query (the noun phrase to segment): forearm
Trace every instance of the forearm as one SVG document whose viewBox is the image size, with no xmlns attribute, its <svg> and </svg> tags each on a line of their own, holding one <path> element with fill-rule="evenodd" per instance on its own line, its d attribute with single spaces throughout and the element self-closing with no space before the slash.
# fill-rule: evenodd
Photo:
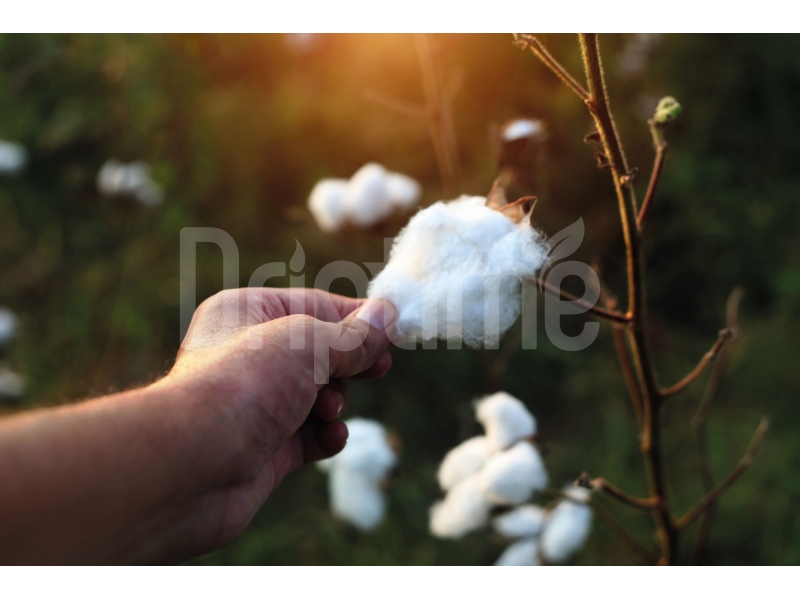
<svg viewBox="0 0 800 600">
<path fill-rule="evenodd" d="M 213 414 L 208 399 L 164 379 L 155 385 L 66 407 L 34 412 L 0 421 L 0 563 L 54 562 L 69 563 L 96 562 L 147 562 L 171 554 L 171 528 L 180 527 L 180 515 L 187 513 L 187 505 L 196 500 L 197 490 L 211 485 L 224 471 L 227 455 L 206 442 L 222 438 L 215 429 L 225 426 L 225 419 Z"/>
</svg>

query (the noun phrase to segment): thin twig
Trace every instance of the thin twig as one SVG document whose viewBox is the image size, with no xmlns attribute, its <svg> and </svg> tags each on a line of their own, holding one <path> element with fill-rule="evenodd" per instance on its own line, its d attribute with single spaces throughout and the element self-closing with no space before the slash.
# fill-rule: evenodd
<svg viewBox="0 0 800 600">
<path fill-rule="evenodd" d="M 584 310 L 597 316 L 613 322 L 626 324 L 630 322 L 630 317 L 616 311 L 606 309 L 597 305 L 593 305 L 570 294 L 534 276 L 529 278 L 539 289 L 545 291 L 554 296 L 558 297 L 562 300 L 572 302 L 584 309 Z"/>
<path fill-rule="evenodd" d="M 716 502 L 720 496 L 740 478 L 752 463 L 762 441 L 769 427 L 769 421 L 767 417 L 763 417 L 753 436 L 745 454 L 733 471 L 727 476 L 698 503 L 675 522 L 676 529 L 682 529 L 689 525 L 696 518 Z"/>
<path fill-rule="evenodd" d="M 424 106 L 411 102 L 393 97 L 378 90 L 372 89 L 366 89 L 363 94 L 363 98 L 368 101 L 373 102 L 402 114 L 413 117 L 427 119 L 429 114 Z"/>
<path fill-rule="evenodd" d="M 586 103 L 589 99 L 589 94 L 567 71 L 546 49 L 535 36 L 528 34 L 515 34 L 518 46 L 524 49 L 531 49 L 540 59 L 547 66 L 569 87 Z"/>
<path fill-rule="evenodd" d="M 592 490 L 598 490 L 628 506 L 641 510 L 650 510 L 656 507 L 658 500 L 651 498 L 640 498 L 632 495 L 611 484 L 602 478 L 598 478 L 592 479 L 585 471 L 575 482 L 576 485 Z"/>
<path fill-rule="evenodd" d="M 718 354 L 729 340 L 733 338 L 733 330 L 727 328 L 720 331 L 718 338 L 710 350 L 703 356 L 694 369 L 678 382 L 672 386 L 661 390 L 660 397 L 665 398 L 677 394 L 683 390 L 699 377 L 702 373 L 714 360 Z"/>
<path fill-rule="evenodd" d="M 667 144 L 664 140 L 660 130 L 658 126 L 652 118 L 648 122 L 653 139 L 654 145 L 656 153 L 647 191 L 637 218 L 637 226 L 641 229 L 652 203 L 661 174 L 667 150 Z"/>
<path fill-rule="evenodd" d="M 707 495 L 714 487 L 714 480 L 711 469 L 708 451 L 707 429 L 706 424 L 709 416 L 722 384 L 738 333 L 738 311 L 743 292 L 742 288 L 737 285 L 732 291 L 728 298 L 726 309 L 726 326 L 734 332 L 731 341 L 723 347 L 716 360 L 703 397 L 701 401 L 696 414 L 692 420 L 692 425 L 696 436 L 701 475 L 704 491 Z M 699 564 L 706 547 L 715 513 L 715 506 L 711 505 L 700 518 L 689 564 Z"/>
</svg>

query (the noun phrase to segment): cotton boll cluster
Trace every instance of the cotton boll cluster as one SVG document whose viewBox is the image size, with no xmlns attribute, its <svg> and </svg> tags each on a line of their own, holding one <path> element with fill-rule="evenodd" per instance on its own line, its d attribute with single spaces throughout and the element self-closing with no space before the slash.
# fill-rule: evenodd
<svg viewBox="0 0 800 600">
<path fill-rule="evenodd" d="M 501 335 L 515 322 L 521 311 L 521 279 L 533 276 L 546 259 L 548 248 L 542 237 L 531 225 L 528 216 L 515 222 L 513 211 L 506 214 L 503 207 L 493 208 L 487 205 L 487 198 L 463 196 L 455 201 L 436 203 L 417 213 L 395 239 L 387 265 L 370 284 L 368 296 L 388 299 L 399 309 L 398 328 L 401 335 L 412 336 L 422 341 L 440 338 L 459 343 L 463 341 L 473 347 L 497 347 Z"/>
<path fill-rule="evenodd" d="M 431 508 L 430 529 L 435 536 L 446 538 L 459 538 L 488 524 L 492 507 L 515 505 L 527 501 L 531 495 L 547 486 L 548 476 L 541 457 L 529 438 L 535 434 L 535 420 L 520 401 L 505 393 L 499 393 L 484 398 L 477 403 L 478 420 L 485 426 L 487 434 L 469 439 L 452 450 L 445 456 L 438 474 L 439 484 L 446 493 L 444 499 Z M 507 417 L 513 413 L 526 423 L 522 428 Z"/>
<path fill-rule="evenodd" d="M 308 205 L 310 211 L 320 228 L 325 231 L 339 231 L 349 224 L 361 228 L 369 228 L 381 222 L 394 213 L 411 210 L 416 206 L 421 194 L 421 187 L 415 180 L 402 174 L 390 172 L 380 165 L 369 162 L 356 172 L 349 180 L 339 179 L 325 179 L 317 183 L 309 196 Z"/>
<path fill-rule="evenodd" d="M 27 162 L 27 151 L 24 146 L 18 143 L 0 140 L 0 175 L 12 175 L 22 170 Z"/>
<path fill-rule="evenodd" d="M 389 442 L 386 431 L 382 425 L 374 421 L 358 418 L 346 422 L 349 434 L 345 448 L 337 455 L 318 463 L 318 467 L 329 474 L 329 490 L 331 509 L 334 515 L 362 530 L 367 531 L 375 529 L 383 519 L 386 507 L 381 485 L 397 462 L 397 457 Z"/>
<path fill-rule="evenodd" d="M 160 186 L 150 177 L 150 166 L 146 163 L 140 161 L 124 164 L 114 159 L 110 159 L 104 163 L 97 175 L 97 187 L 101 194 L 108 197 L 124 196 L 129 197 L 146 206 L 155 206 L 161 203 L 163 199 L 163 192 Z"/>
<path fill-rule="evenodd" d="M 506 549 L 496 562 L 495 566 L 536 566 L 545 561 L 549 564 L 560 564 L 565 562 L 584 545 L 590 532 L 593 512 L 587 503 L 590 491 L 569 485 L 564 491 L 566 495 L 550 511 L 534 505 L 524 505 L 496 518 L 493 524 L 495 531 L 505 537 L 518 540 Z"/>
</svg>

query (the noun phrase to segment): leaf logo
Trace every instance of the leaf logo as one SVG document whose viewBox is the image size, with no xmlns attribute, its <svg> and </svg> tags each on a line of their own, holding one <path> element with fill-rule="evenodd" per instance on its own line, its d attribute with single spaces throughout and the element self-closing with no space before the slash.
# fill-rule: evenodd
<svg viewBox="0 0 800 600">
<path fill-rule="evenodd" d="M 580 218 L 572 224 L 552 236 L 549 240 L 551 248 L 548 258 L 541 268 L 539 282 L 540 291 L 543 290 L 543 283 L 546 278 L 546 272 L 557 262 L 573 254 L 580 246 L 584 238 L 585 230 L 582 218 Z"/>
</svg>

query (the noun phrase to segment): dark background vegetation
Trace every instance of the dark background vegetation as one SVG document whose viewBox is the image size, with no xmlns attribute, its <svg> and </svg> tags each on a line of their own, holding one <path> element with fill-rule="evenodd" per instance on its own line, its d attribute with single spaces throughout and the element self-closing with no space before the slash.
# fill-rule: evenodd
<svg viewBox="0 0 800 600">
<path fill-rule="evenodd" d="M 298 239 L 306 251 L 307 282 L 329 260 L 376 261 L 382 259 L 383 235 L 322 235 L 303 207 L 315 180 L 328 176 L 348 177 L 365 162 L 374 160 L 423 182 L 425 205 L 440 198 L 441 183 L 425 123 L 364 100 L 365 89 L 376 89 L 413 102 L 423 99 L 413 40 L 407 35 L 324 35 L 305 46 L 283 36 L 12 35 L 0 37 L 0 138 L 23 142 L 31 154 L 24 173 L 0 180 L 0 303 L 18 312 L 23 331 L 1 358 L 30 382 L 21 401 L 2 401 L 2 413 L 63 403 L 148 382 L 168 370 L 179 343 L 179 230 L 188 226 L 214 226 L 229 232 L 238 243 L 242 286 L 261 263 L 289 260 Z M 601 40 L 613 106 L 642 194 L 653 156 L 646 120 L 661 95 L 675 95 L 685 107 L 682 117 L 668 133 L 670 152 L 659 196 L 646 229 L 648 284 L 656 354 L 663 382 L 676 381 L 709 348 L 723 324 L 725 298 L 736 283 L 745 287 L 740 337 L 709 431 L 714 472 L 719 479 L 738 461 L 762 414 L 772 417 L 772 427 L 753 467 L 722 501 L 705 561 L 717 564 L 797 564 L 800 560 L 800 415 L 796 341 L 800 335 L 800 237 L 797 232 L 800 191 L 800 36 L 673 35 L 657 40 L 637 73 L 621 68 L 634 37 L 605 35 Z M 396 350 L 394 369 L 382 381 L 352 382 L 350 414 L 379 419 L 403 438 L 402 461 L 389 492 L 389 516 L 377 532 L 363 535 L 329 516 L 325 477 L 313 467 L 289 477 L 236 543 L 192 562 L 209 564 L 492 564 L 505 543 L 484 531 L 457 542 L 436 540 L 427 533 L 427 509 L 439 495 L 434 472 L 445 451 L 477 431 L 470 402 L 492 388 L 483 351 Z M 622 294 L 624 262 L 618 213 L 609 176 L 597 169 L 583 137 L 592 127 L 586 108 L 529 53 L 513 48 L 510 35 L 432 36 L 443 74 L 462 68 L 465 80 L 454 107 L 465 193 L 486 194 L 496 174 L 488 133 L 490 126 L 523 114 L 545 119 L 551 131 L 536 220 L 551 235 L 582 216 L 588 234 L 577 258 L 601 260 L 605 280 Z M 559 486 L 586 470 L 641 495 L 646 491 L 634 420 L 606 324 L 587 351 L 572 353 L 553 348 L 540 326 L 538 349 L 515 353 L 499 385 L 526 403 L 538 418 L 553 484 Z M 671 493 L 678 512 L 692 505 L 702 492 L 690 422 L 704 385 L 700 381 L 668 405 L 666 445 Z M 108 157 L 148 160 L 167 192 L 163 205 L 153 210 L 98 196 L 95 173 Z M 591 540 L 574 562 L 594 565 L 636 562 L 604 526 L 596 522 Z M 199 296 L 206 297 L 222 287 L 219 248 L 205 243 L 198 251 Z M 577 39 L 545 34 L 543 42 L 582 80 Z M 649 516 L 608 506 L 643 541 L 653 534 Z"/>
</svg>

